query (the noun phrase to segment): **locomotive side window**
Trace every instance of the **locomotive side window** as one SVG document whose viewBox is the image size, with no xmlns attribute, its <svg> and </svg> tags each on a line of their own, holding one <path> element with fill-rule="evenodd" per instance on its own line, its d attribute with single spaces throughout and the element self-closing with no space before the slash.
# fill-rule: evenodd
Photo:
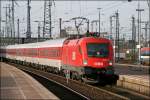
<svg viewBox="0 0 150 100">
<path fill-rule="evenodd" d="M 102 43 L 88 43 L 87 46 L 87 51 L 88 57 L 108 57 L 109 55 L 109 46 L 108 48 L 109 44 L 104 43 L 106 44 Z"/>
</svg>

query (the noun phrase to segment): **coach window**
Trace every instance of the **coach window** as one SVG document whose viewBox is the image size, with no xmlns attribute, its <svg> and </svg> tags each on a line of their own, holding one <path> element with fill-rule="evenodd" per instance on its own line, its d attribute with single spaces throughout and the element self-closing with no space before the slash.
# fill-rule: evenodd
<svg viewBox="0 0 150 100">
<path fill-rule="evenodd" d="M 47 57 L 48 57 L 48 49 L 47 48 L 43 50 L 44 56 Z"/>
<path fill-rule="evenodd" d="M 22 49 L 19 50 L 19 55 L 22 56 Z"/>
<path fill-rule="evenodd" d="M 15 50 L 17 51 L 17 55 L 19 56 L 19 49 Z"/>
<path fill-rule="evenodd" d="M 35 49 L 31 49 L 32 53 L 32 56 L 36 56 L 37 54 L 37 50 Z"/>
</svg>

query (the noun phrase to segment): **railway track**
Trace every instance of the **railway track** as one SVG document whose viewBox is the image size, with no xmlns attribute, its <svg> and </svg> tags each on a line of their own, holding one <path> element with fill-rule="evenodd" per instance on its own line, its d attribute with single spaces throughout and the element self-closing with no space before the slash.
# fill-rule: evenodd
<svg viewBox="0 0 150 100">
<path fill-rule="evenodd" d="M 63 100 L 85 100 L 89 99 L 86 97 L 71 91 L 72 90 L 69 90 L 63 86 L 58 84 L 57 82 L 57 84 L 54 82 L 40 76 L 29 72 L 25 71 L 27 73 L 37 80 L 39 82 L 44 86 L 51 92 L 57 96 L 59 98 Z"/>
<path fill-rule="evenodd" d="M 145 99 L 149 100 L 149 97 L 130 92 L 129 90 L 127 91 L 126 89 L 126 91 L 122 89 L 117 89 L 116 87 L 112 87 L 108 86 L 110 87 L 93 86 L 86 84 L 85 84 L 81 82 L 70 79 L 69 78 L 67 83 L 67 79 L 64 77 L 54 74 L 42 71 L 43 70 L 37 70 L 30 67 L 26 67 L 21 65 L 17 65 L 13 63 L 14 66 L 18 67 L 18 68 L 27 72 L 29 72 L 42 77 L 46 79 L 54 82 L 68 89 L 86 99 L 95 99 L 93 100 L 97 99 L 100 100 L 98 99 L 106 100 L 110 99 L 121 100 L 136 100 L 138 99 L 147 100 Z"/>
<path fill-rule="evenodd" d="M 131 90 L 123 88 L 116 86 L 106 86 L 104 87 L 100 86 L 98 87 L 109 91 L 114 93 L 119 94 L 130 99 L 131 100 L 150 100 L 150 97 L 146 96 L 142 94 L 140 94 Z"/>
</svg>

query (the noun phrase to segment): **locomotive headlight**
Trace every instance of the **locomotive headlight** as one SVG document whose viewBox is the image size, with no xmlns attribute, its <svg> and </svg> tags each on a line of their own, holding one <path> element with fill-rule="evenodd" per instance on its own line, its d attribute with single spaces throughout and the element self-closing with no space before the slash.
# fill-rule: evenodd
<svg viewBox="0 0 150 100">
<path fill-rule="evenodd" d="M 113 62 L 112 64 L 112 61 L 109 61 L 109 65 L 112 66 Z"/>
<path fill-rule="evenodd" d="M 83 62 L 84 65 L 87 65 L 88 64 L 86 59 L 84 59 Z"/>
</svg>

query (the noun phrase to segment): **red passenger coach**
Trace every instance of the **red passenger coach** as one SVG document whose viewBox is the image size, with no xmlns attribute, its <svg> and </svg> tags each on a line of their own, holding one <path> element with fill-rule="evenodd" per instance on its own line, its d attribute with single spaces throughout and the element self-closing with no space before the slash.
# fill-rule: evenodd
<svg viewBox="0 0 150 100">
<path fill-rule="evenodd" d="M 30 43 L 26 44 L 12 45 L 11 45 L 1 48 L 4 49 L 0 51 L 6 51 L 4 52 L 6 53 L 2 52 L 1 55 L 6 58 L 15 60 L 24 62 L 38 64 L 48 66 L 50 66 L 60 70 L 61 66 L 61 62 L 62 52 L 63 42 L 67 39 L 59 39 L 55 40 L 48 40 L 44 42 Z M 13 51 L 14 53 L 11 52 Z"/>
<path fill-rule="evenodd" d="M 28 63 L 33 64 L 44 65 L 46 69 L 50 69 L 51 68 L 57 70 L 57 72 L 60 72 L 65 73 L 68 69 L 70 72 L 70 74 L 72 78 L 81 79 L 85 81 L 92 81 L 97 82 L 101 76 L 110 76 L 114 74 L 113 65 L 113 50 L 112 45 L 110 40 L 104 38 L 86 37 L 82 37 L 84 38 L 74 39 L 62 39 L 50 40 L 43 42 L 32 43 L 26 44 L 13 45 L 7 46 L 2 48 L 1 53 L 2 57 L 5 58 Z"/>
</svg>

